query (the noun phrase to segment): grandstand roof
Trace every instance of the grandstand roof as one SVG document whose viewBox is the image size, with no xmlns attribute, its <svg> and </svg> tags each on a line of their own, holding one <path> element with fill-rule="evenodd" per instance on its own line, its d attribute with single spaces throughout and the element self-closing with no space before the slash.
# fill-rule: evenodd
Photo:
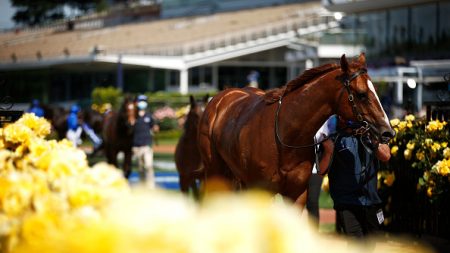
<svg viewBox="0 0 450 253">
<path fill-rule="evenodd" d="M 97 55 L 106 56 L 126 54 L 140 56 L 146 55 L 179 56 L 193 53 L 196 48 L 201 51 L 207 40 L 209 45 L 223 46 L 223 40 L 236 40 L 272 29 L 273 27 L 283 25 L 298 26 L 298 22 L 309 22 L 308 17 L 312 15 L 319 15 L 323 10 L 320 1 L 304 3 L 283 5 L 203 16 L 160 20 L 150 22 L 130 24 L 104 28 L 82 28 L 69 31 L 65 29 L 41 29 L 2 33 L 0 35 L 0 67 L 7 68 L 17 65 L 25 66 L 39 63 L 54 64 L 87 61 Z"/>
</svg>

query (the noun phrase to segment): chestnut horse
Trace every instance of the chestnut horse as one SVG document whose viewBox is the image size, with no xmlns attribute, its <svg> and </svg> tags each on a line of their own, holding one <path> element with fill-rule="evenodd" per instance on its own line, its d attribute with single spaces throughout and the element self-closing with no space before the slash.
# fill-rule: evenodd
<svg viewBox="0 0 450 253">
<path fill-rule="evenodd" d="M 356 62 L 348 63 L 344 54 L 340 60 L 340 66 L 336 64 L 328 64 L 308 70 L 282 87 L 267 92 L 254 88 L 233 88 L 222 91 L 210 101 L 203 114 L 199 128 L 199 146 L 207 181 L 212 177 L 218 177 L 228 180 L 237 188 L 259 187 L 277 193 L 292 200 L 303 209 L 306 201 L 308 182 L 314 161 L 314 148 L 313 137 L 320 127 L 331 115 L 336 114 L 346 119 L 364 123 L 378 139 L 388 139 L 395 136 L 388 119 L 381 105 L 366 69 L 365 55 L 361 54 Z"/>
<path fill-rule="evenodd" d="M 190 188 L 191 189 L 195 198 L 199 198 L 199 195 L 196 181 L 203 179 L 201 168 L 201 158 L 199 153 L 197 140 L 198 136 L 197 132 L 200 119 L 209 96 L 207 94 L 199 104 L 191 94 L 190 99 L 190 109 L 186 117 L 186 119 L 183 132 L 177 144 L 175 152 L 175 162 L 179 174 L 180 188 L 183 193 L 188 193 Z"/>
<path fill-rule="evenodd" d="M 130 98 L 126 97 L 123 103 L 118 111 L 111 111 L 104 117 L 103 130 L 103 146 L 108 163 L 118 167 L 117 156 L 119 152 L 124 152 L 123 171 L 125 178 L 128 178 L 131 173 L 132 153 L 132 145 L 134 129 L 131 123 L 135 118 L 137 111 L 134 101 Z"/>
</svg>

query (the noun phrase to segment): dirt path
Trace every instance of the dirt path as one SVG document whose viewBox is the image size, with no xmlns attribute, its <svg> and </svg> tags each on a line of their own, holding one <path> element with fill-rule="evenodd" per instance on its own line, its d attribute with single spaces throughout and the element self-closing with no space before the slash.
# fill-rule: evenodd
<svg viewBox="0 0 450 253">
<path fill-rule="evenodd" d="M 154 145 L 153 148 L 154 152 L 157 153 L 174 153 L 175 151 L 176 146 L 174 145 Z"/>
</svg>

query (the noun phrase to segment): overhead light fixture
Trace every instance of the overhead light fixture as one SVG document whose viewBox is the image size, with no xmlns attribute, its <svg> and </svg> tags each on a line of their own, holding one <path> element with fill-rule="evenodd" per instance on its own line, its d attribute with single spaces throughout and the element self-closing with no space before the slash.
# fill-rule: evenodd
<svg viewBox="0 0 450 253">
<path fill-rule="evenodd" d="M 417 85 L 415 80 L 412 78 L 408 78 L 407 80 L 407 84 L 409 88 L 414 89 L 415 89 Z"/>
<path fill-rule="evenodd" d="M 339 12 L 336 12 L 333 14 L 335 19 L 338 21 L 340 21 L 343 17 L 343 13 Z"/>
</svg>

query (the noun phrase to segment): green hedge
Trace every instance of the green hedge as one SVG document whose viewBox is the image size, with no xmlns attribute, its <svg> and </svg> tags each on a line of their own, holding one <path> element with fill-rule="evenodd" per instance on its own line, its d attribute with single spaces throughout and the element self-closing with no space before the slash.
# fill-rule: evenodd
<svg viewBox="0 0 450 253">
<path fill-rule="evenodd" d="M 216 94 L 206 92 L 194 93 L 190 93 L 186 95 L 182 95 L 181 93 L 177 92 L 163 92 L 159 91 L 161 92 L 146 93 L 146 94 L 149 99 L 149 104 L 151 109 L 154 110 L 153 109 L 167 105 L 173 108 L 178 108 L 186 105 L 189 104 L 189 96 L 192 95 L 197 99 L 203 98 L 206 95 L 212 96 Z"/>
</svg>

